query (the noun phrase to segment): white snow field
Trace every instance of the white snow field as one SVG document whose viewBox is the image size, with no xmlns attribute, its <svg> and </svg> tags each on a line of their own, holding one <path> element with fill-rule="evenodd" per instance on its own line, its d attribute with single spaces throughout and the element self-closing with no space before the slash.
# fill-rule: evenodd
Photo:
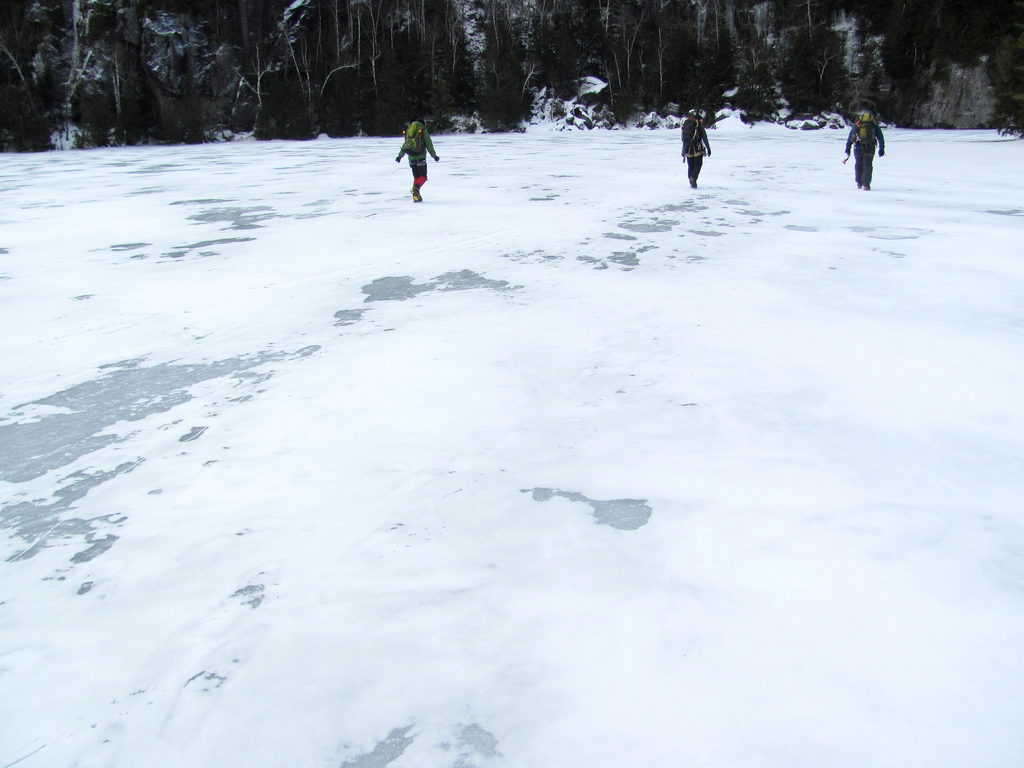
<svg viewBox="0 0 1024 768">
<path fill-rule="evenodd" d="M 842 158 L 846 132 L 744 127 L 731 117 L 716 130 L 698 191 L 686 185 L 676 130 L 438 136 L 423 205 L 413 205 L 399 138 L 129 148 L 0 157 L 0 768 L 1012 768 L 1024 762 L 1024 147 L 990 132 L 889 132 L 872 192 L 859 192 Z"/>
</svg>

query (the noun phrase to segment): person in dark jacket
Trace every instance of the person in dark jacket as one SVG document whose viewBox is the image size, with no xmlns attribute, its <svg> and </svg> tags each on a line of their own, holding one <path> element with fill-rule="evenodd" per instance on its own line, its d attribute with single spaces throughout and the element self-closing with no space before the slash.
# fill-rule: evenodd
<svg viewBox="0 0 1024 768">
<path fill-rule="evenodd" d="M 404 141 L 399 154 L 394 160 L 399 163 L 404 155 L 408 156 L 414 182 L 411 192 L 414 202 L 422 202 L 421 187 L 427 182 L 427 165 L 426 158 L 428 151 L 436 163 L 441 159 L 436 153 L 430 136 L 424 124 L 420 121 L 413 121 L 404 132 Z"/>
<path fill-rule="evenodd" d="M 704 156 L 710 157 L 711 151 L 706 131 L 704 127 L 704 113 L 700 110 L 691 110 L 682 125 L 682 155 L 686 158 L 689 181 L 691 188 L 697 188 L 697 182 L 702 166 Z"/>
<path fill-rule="evenodd" d="M 870 191 L 873 173 L 873 161 L 877 147 L 879 157 L 883 157 L 885 153 L 884 135 L 873 113 L 869 111 L 863 111 L 858 117 L 851 129 L 846 143 L 844 165 L 849 159 L 852 146 L 855 159 L 855 178 L 858 189 Z"/>
</svg>

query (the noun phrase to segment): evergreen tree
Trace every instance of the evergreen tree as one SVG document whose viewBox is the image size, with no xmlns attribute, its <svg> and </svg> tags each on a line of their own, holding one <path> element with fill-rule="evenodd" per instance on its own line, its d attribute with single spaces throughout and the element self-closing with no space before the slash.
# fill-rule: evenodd
<svg viewBox="0 0 1024 768">
<path fill-rule="evenodd" d="M 579 71 L 581 57 L 578 44 L 573 34 L 572 16 L 564 11 L 551 14 L 538 14 L 532 26 L 530 41 L 531 58 L 536 61 L 540 69 L 538 76 L 538 85 L 550 88 L 554 96 L 564 99 L 574 96 L 576 84 L 580 76 Z"/>
<path fill-rule="evenodd" d="M 795 30 L 783 48 L 778 73 L 783 95 L 796 113 L 812 113 L 833 110 L 840 105 L 845 78 L 840 41 L 835 32 L 823 25 L 812 27 L 801 27 Z"/>
<path fill-rule="evenodd" d="M 531 99 L 530 78 L 524 68 L 525 51 L 521 42 L 519 20 L 511 16 L 508 8 L 495 0 L 490 0 L 486 9 L 487 19 L 483 27 L 485 35 L 485 45 L 482 57 L 482 81 L 479 110 L 481 121 L 487 130 L 496 131 L 515 129 L 528 114 Z"/>
<path fill-rule="evenodd" d="M 314 137 L 314 130 L 309 118 L 303 85 L 293 74 L 285 72 L 277 72 L 263 76 L 261 91 L 261 106 L 254 128 L 254 135 L 260 139 L 306 139 Z"/>
<path fill-rule="evenodd" d="M 780 106 L 775 86 L 775 53 L 766 40 L 754 39 L 743 50 L 739 64 L 738 90 L 734 100 L 735 104 L 744 111 L 747 122 L 755 122 L 769 118 Z"/>
<path fill-rule="evenodd" d="M 725 105 L 724 93 L 729 90 L 736 84 L 737 76 L 734 52 L 734 43 L 727 27 L 723 27 L 714 37 L 709 37 L 700 48 L 698 71 L 698 90 L 695 103 L 712 112 Z"/>
<path fill-rule="evenodd" d="M 811 114 L 844 105 L 874 105 L 896 122 L 910 122 L 921 101 L 932 97 L 936 80 L 957 67 L 975 67 L 987 57 L 995 86 L 998 125 L 1010 132 L 1021 132 L 1023 32 L 1009 20 L 1024 21 L 1023 0 L 792 0 L 685 0 L 161 0 L 0 0 L 0 149 L 45 149 L 58 128 L 74 126 L 83 145 L 122 144 L 151 139 L 173 142 L 210 140 L 219 129 L 254 130 L 262 138 L 365 134 L 393 135 L 414 116 L 444 130 L 456 115 L 478 115 L 489 130 L 512 130 L 528 115 L 537 89 L 570 100 L 583 76 L 598 76 L 610 85 L 602 94 L 620 122 L 669 104 L 716 109 L 727 90 L 738 87 L 732 102 L 752 120 L 771 118 L 784 98 L 795 111 Z M 832 27 L 839 12 L 850 13 L 859 25 L 849 73 L 842 38 Z"/>
<path fill-rule="evenodd" d="M 5 2 L 0 4 L 0 105 L 0 150 L 42 150 L 50 148 L 48 109 L 58 101 L 56 79 L 51 72 L 36 73 L 32 64 L 36 53 L 50 34 L 50 25 L 56 21 L 57 12 L 39 9 L 33 14 L 27 2 Z"/>
<path fill-rule="evenodd" d="M 1017 0 L 1015 11 L 1015 33 L 1005 37 L 999 47 L 994 66 L 995 73 L 996 105 L 996 121 L 1001 133 L 1024 137 L 1024 0 Z"/>
</svg>

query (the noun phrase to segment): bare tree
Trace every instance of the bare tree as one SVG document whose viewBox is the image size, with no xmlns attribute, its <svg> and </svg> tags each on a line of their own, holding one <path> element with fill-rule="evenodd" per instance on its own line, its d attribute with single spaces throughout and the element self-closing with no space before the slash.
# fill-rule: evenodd
<svg viewBox="0 0 1024 768">
<path fill-rule="evenodd" d="M 80 82 L 90 63 L 93 55 L 93 49 L 89 47 L 83 58 L 80 43 L 80 29 L 88 29 L 89 15 L 88 9 L 83 17 L 80 0 L 72 0 L 72 47 L 67 80 L 65 82 L 65 103 L 64 108 L 66 121 L 70 119 L 74 97 Z"/>
<path fill-rule="evenodd" d="M 19 63 L 17 59 L 4 42 L 0 39 L 0 51 L 8 57 L 24 87 L 26 91 L 27 96 L 31 97 L 31 89 Z"/>
</svg>

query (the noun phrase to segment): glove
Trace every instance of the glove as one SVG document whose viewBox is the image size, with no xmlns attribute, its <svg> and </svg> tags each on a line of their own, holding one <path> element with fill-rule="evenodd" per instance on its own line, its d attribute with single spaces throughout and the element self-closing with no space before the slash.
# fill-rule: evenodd
<svg viewBox="0 0 1024 768">
<path fill-rule="evenodd" d="M 884 157 L 885 153 L 885 151 L 884 150 L 880 150 L 879 153 L 879 157 Z"/>
<path fill-rule="evenodd" d="M 707 157 L 709 157 L 711 156 L 711 152 L 709 149 L 706 154 Z"/>
<path fill-rule="evenodd" d="M 401 156 L 399 156 L 395 158 L 395 162 L 400 162 L 401 160 Z"/>
<path fill-rule="evenodd" d="M 435 155 L 433 158 L 435 162 L 439 162 L 440 161 L 440 157 Z"/>
</svg>

